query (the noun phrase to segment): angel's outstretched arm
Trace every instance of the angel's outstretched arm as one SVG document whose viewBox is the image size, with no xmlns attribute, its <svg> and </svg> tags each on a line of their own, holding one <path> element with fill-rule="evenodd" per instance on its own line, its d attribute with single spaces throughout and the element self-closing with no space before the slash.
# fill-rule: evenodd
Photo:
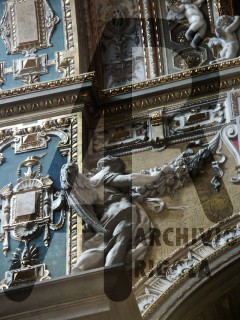
<svg viewBox="0 0 240 320">
<path fill-rule="evenodd" d="M 196 5 L 199 6 L 206 0 L 197 0 L 192 3 Z"/>
<path fill-rule="evenodd" d="M 115 187 L 119 187 L 138 186 L 142 186 L 153 183 L 154 182 L 160 177 L 161 172 L 155 169 L 153 170 L 152 170 L 150 175 L 146 174 L 135 173 L 124 175 L 119 175 L 112 180 L 110 184 L 111 186 Z"/>
<path fill-rule="evenodd" d="M 226 32 L 230 32 L 230 33 L 235 31 L 239 28 L 240 24 L 240 16 L 236 16 L 235 15 L 234 20 L 226 29 Z"/>
</svg>

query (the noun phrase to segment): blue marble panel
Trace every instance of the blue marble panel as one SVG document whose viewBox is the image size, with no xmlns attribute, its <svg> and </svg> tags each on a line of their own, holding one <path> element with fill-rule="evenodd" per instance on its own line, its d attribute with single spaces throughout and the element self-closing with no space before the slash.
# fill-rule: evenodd
<svg viewBox="0 0 240 320">
<path fill-rule="evenodd" d="M 63 20 L 61 4 L 61 0 L 47 0 L 50 6 L 54 12 L 61 20 L 56 25 L 53 33 L 51 39 L 52 46 L 48 48 L 39 50 L 38 49 L 37 54 L 47 54 L 48 61 L 55 59 L 55 52 L 65 50 Z M 13 67 L 13 59 L 19 59 L 24 57 L 24 55 L 20 53 L 16 54 L 12 54 L 6 55 L 6 48 L 4 42 L 0 36 L 0 62 L 4 62 L 5 68 Z M 15 80 L 12 73 L 10 73 L 4 76 L 6 77 L 1 90 L 6 90 L 23 86 L 22 80 Z M 49 72 L 48 74 L 40 76 L 40 81 L 47 81 L 59 79 L 61 77 L 61 73 L 57 72 L 55 66 L 51 66 L 48 70 Z M 0 19 L 3 15 L 4 5 L 1 0 L 0 7 Z"/>
<path fill-rule="evenodd" d="M 54 183 L 55 191 L 60 190 L 60 170 L 63 164 L 67 161 L 67 157 L 62 157 L 56 148 L 59 141 L 58 137 L 51 136 L 51 141 L 49 141 L 48 148 L 41 150 L 19 154 L 15 155 L 14 150 L 11 146 L 7 147 L 3 152 L 5 158 L 5 162 L 0 168 L 0 188 L 11 182 L 13 185 L 17 185 L 17 169 L 21 162 L 31 155 L 41 155 L 47 152 L 47 154 L 41 159 L 42 167 L 41 175 L 45 176 L 49 174 Z M 67 224 L 66 221 L 62 229 L 58 231 L 51 231 L 51 240 L 48 248 L 44 245 L 43 240 L 44 232 L 37 238 L 31 241 L 29 245 L 34 245 L 40 247 L 40 252 L 39 263 L 46 263 L 47 267 L 50 272 L 52 278 L 65 275 L 66 273 L 66 240 Z M 16 251 L 17 248 L 23 249 L 23 244 L 10 238 L 10 249 L 6 258 L 2 253 L 2 245 L 0 242 L 0 280 L 4 278 L 5 271 L 10 270 L 11 264 L 12 253 Z"/>
</svg>

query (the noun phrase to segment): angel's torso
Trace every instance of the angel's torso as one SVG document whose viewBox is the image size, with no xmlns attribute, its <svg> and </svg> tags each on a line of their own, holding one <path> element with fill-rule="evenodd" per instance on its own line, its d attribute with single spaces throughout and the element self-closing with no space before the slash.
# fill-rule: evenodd
<svg viewBox="0 0 240 320">
<path fill-rule="evenodd" d="M 193 4 L 186 4 L 184 5 L 185 7 L 185 15 L 188 20 L 204 19 L 203 18 L 203 16 L 197 5 Z"/>
</svg>

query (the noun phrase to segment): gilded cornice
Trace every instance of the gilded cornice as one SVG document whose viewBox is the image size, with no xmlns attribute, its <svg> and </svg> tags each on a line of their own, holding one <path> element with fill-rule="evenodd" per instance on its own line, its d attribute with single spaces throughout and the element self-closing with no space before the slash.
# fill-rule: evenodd
<svg viewBox="0 0 240 320">
<path fill-rule="evenodd" d="M 227 95 L 225 92 L 220 94 L 214 94 L 205 96 L 197 99 L 179 102 L 179 98 L 170 103 L 164 103 L 162 100 L 162 95 L 160 96 L 146 98 L 142 100 L 132 102 L 125 105 L 118 105 L 110 107 L 106 107 L 104 111 L 105 116 L 105 125 L 119 124 L 126 120 L 135 119 L 139 119 L 149 117 L 149 114 L 157 110 L 157 111 L 162 110 L 165 114 L 176 111 L 182 108 L 187 108 L 205 103 L 210 103 L 214 101 L 226 100 Z"/>
<path fill-rule="evenodd" d="M 80 102 L 81 98 L 81 94 L 75 93 L 70 93 L 63 96 L 52 97 L 48 96 L 44 98 L 33 101 L 29 101 L 24 104 L 20 104 L 12 106 L 5 108 L 0 108 L 0 126 L 3 127 L 12 125 L 16 125 L 25 121 L 29 121 L 29 117 L 31 117 L 31 121 L 33 121 L 47 117 L 51 117 L 66 114 L 71 114 L 83 110 L 84 104 Z"/>
<path fill-rule="evenodd" d="M 101 91 L 96 86 L 95 72 L 87 73 L 72 77 L 41 83 L 35 84 L 0 92 L 0 99 L 3 106 L 6 98 L 11 106 L 11 98 L 22 97 L 26 100 L 28 99 L 27 94 L 32 99 L 34 93 L 42 94 L 41 101 L 39 102 L 38 111 L 47 107 L 41 102 L 48 90 L 55 90 L 75 85 L 83 85 L 78 87 L 81 89 L 85 84 L 89 83 L 88 87 L 94 95 L 89 92 L 84 94 L 83 100 L 86 104 L 86 109 L 95 115 L 103 110 L 105 118 L 117 117 L 117 115 L 131 113 L 138 113 L 157 108 L 177 109 L 187 105 L 193 102 L 202 101 L 206 99 L 217 99 L 224 95 L 224 93 L 234 88 L 240 88 L 240 77 L 236 70 L 240 65 L 240 59 L 236 59 L 218 64 L 191 70 L 180 73 L 162 77 L 155 79 L 127 86 Z M 16 99 L 13 107 L 9 107 L 0 110 L 0 117 L 6 117 L 30 112 L 34 109 L 20 105 L 16 105 Z M 188 79 L 202 75 L 209 73 L 209 81 L 200 80 L 196 86 L 197 81 L 180 84 L 181 80 Z M 221 77 L 216 74 L 220 71 L 229 69 L 232 68 L 233 73 L 229 72 Z M 175 89 L 173 90 L 170 83 L 176 81 Z M 169 84 L 167 89 L 162 85 Z M 210 77 L 212 71 L 215 78 Z M 51 106 L 56 103 L 48 102 Z M 94 109 L 97 104 L 98 110 Z M 129 98 L 129 93 L 133 94 Z M 75 101 L 70 102 L 75 104 Z M 154 91 L 150 90 L 154 88 Z"/>
<path fill-rule="evenodd" d="M 166 84 L 183 80 L 189 79 L 203 75 L 214 73 L 233 68 L 240 67 L 240 58 L 231 60 L 216 64 L 211 65 L 174 74 L 164 76 L 154 79 L 130 85 L 114 88 L 107 90 L 98 91 L 98 93 L 100 100 L 107 97 L 114 97 L 119 95 L 123 95 L 127 93 L 131 93 L 142 90 L 149 89 Z M 24 94 L 29 93 L 51 89 L 69 85 L 82 83 L 91 81 L 91 82 L 95 81 L 95 71 L 72 77 L 40 83 L 32 85 L 29 85 L 0 92 L 0 99 L 8 98 Z M 186 90 L 176 91 L 176 99 L 183 99 L 187 97 L 190 93 Z M 173 99 L 174 97 L 173 91 L 172 93 L 169 93 L 169 97 L 163 95 L 161 99 L 165 103 L 171 100 L 171 95 Z M 214 91 L 214 84 L 209 83 L 211 84 L 205 85 L 206 89 L 205 91 L 208 91 L 212 88 Z M 226 80 L 220 82 L 220 88 L 223 89 L 227 86 Z M 198 91 L 200 93 L 200 88 L 194 88 L 190 95 L 196 95 Z M 231 84 L 233 86 L 240 78 L 234 77 Z"/>
<path fill-rule="evenodd" d="M 0 92 L 0 99 L 10 98 L 36 92 L 43 92 L 46 90 L 55 89 L 76 84 L 82 84 L 86 82 L 93 82 L 95 79 L 95 75 L 94 71 L 89 73 L 81 74 L 82 75 L 72 77 L 64 78 L 47 82 L 44 82 L 32 85 L 29 85 Z"/>
<path fill-rule="evenodd" d="M 214 84 L 204 85 L 193 90 L 189 89 L 180 90 L 180 91 L 171 92 L 141 99 L 140 98 L 132 101 L 120 104 L 115 103 L 111 105 L 104 108 L 104 113 L 107 123 L 116 122 L 118 115 L 121 120 L 123 114 L 133 115 L 148 111 L 152 111 L 155 109 L 163 109 L 167 112 L 178 110 L 184 107 L 184 108 L 207 102 L 216 101 L 226 98 L 226 93 L 224 91 L 232 89 L 232 87 L 240 87 L 240 77 L 235 79 L 231 79 L 220 83 L 220 90 L 219 89 L 219 83 Z M 219 93 L 221 89 L 222 93 Z"/>
<path fill-rule="evenodd" d="M 169 75 L 161 76 L 161 77 L 130 85 L 104 90 L 101 93 L 101 98 L 107 97 L 111 97 L 133 92 L 145 89 L 153 88 L 157 86 L 174 82 L 189 79 L 203 75 L 219 72 L 233 68 L 240 67 L 240 58 L 236 58 L 238 59 L 234 59 L 198 68 L 189 70 L 182 72 Z"/>
</svg>

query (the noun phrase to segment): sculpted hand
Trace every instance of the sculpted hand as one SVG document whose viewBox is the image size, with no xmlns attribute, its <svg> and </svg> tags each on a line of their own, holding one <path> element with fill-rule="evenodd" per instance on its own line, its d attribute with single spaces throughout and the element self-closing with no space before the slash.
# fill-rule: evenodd
<svg viewBox="0 0 240 320">
<path fill-rule="evenodd" d="M 156 179 L 160 177 L 161 173 L 161 171 L 156 167 L 151 169 L 150 170 L 150 175 L 156 177 Z"/>
</svg>

